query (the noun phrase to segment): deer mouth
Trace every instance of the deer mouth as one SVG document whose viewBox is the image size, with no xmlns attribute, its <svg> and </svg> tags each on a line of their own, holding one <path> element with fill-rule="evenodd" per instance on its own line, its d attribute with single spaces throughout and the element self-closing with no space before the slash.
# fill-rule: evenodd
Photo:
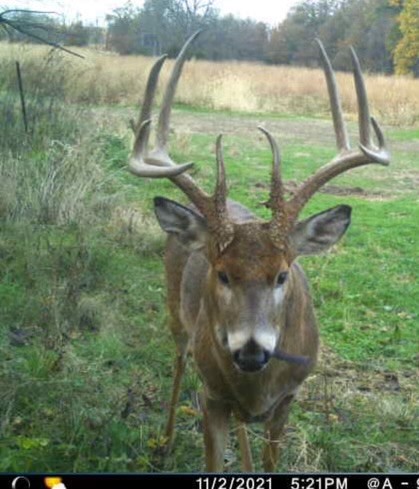
<svg viewBox="0 0 419 489">
<path fill-rule="evenodd" d="M 245 362 L 240 362 L 234 361 L 234 364 L 237 369 L 242 372 L 249 373 L 256 373 L 260 372 L 265 369 L 267 362 L 262 365 L 259 363 L 247 361 Z"/>
<path fill-rule="evenodd" d="M 271 357 L 281 361 L 296 365 L 300 365 L 304 367 L 310 367 L 313 360 L 306 356 L 290 354 L 279 349 L 277 349 L 271 354 L 264 350 L 256 351 L 246 355 L 240 349 L 233 354 L 233 362 L 237 369 L 243 372 L 250 373 L 255 373 L 260 372 L 265 369 Z"/>
<path fill-rule="evenodd" d="M 248 341 L 245 346 L 235 351 L 232 355 L 235 366 L 241 371 L 251 373 L 255 373 L 264 369 L 268 363 L 272 355 L 269 351 L 261 347 L 253 340 Z"/>
</svg>

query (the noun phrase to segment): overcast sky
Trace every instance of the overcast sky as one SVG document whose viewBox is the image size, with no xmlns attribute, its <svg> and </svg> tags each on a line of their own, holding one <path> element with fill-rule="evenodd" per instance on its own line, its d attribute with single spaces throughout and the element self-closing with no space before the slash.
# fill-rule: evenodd
<svg viewBox="0 0 419 489">
<path fill-rule="evenodd" d="M 0 0 L 0 11 L 9 8 L 27 8 L 41 10 L 51 10 L 63 15 L 68 19 L 74 19 L 78 14 L 83 21 L 95 22 L 97 20 L 102 23 L 106 14 L 111 12 L 114 8 L 119 7 L 125 4 L 125 0 L 72 0 L 68 1 L 58 0 Z M 231 13 L 238 17 L 245 18 L 249 17 L 255 20 L 262 21 L 272 25 L 276 25 L 284 19 L 291 6 L 297 4 L 299 0 L 215 0 L 215 5 L 220 11 L 222 15 Z M 140 0 L 133 0 L 132 4 L 140 6 L 144 3 Z"/>
</svg>

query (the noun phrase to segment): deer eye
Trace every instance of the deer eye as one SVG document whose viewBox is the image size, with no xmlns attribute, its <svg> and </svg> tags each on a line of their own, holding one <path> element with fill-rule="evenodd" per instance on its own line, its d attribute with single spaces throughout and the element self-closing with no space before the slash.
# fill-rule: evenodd
<svg viewBox="0 0 419 489">
<path fill-rule="evenodd" d="M 288 276 L 288 272 L 282 272 L 278 274 L 276 281 L 276 286 L 282 286 L 285 282 L 286 281 Z"/>
<path fill-rule="evenodd" d="M 229 285 L 229 279 L 226 273 L 221 271 L 219 272 L 218 273 L 218 278 L 221 283 L 225 285 Z"/>
</svg>

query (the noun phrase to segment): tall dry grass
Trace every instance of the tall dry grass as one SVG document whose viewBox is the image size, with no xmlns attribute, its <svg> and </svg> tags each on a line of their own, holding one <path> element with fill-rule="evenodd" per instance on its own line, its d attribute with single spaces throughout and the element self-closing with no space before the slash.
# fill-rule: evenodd
<svg viewBox="0 0 419 489">
<path fill-rule="evenodd" d="M 73 223 L 81 223 L 94 220 L 96 215 L 105 205 L 105 197 L 97 193 L 104 181 L 103 169 L 97 164 L 100 159 L 99 148 L 92 149 L 92 143 L 82 141 L 75 147 L 54 141 L 39 157 L 33 156 L 31 162 L 27 157 L 4 155 L 0 160 L 0 218 L 14 222 L 30 222 L 42 224 L 52 224 L 61 225 Z"/>
<path fill-rule="evenodd" d="M 93 222 L 103 209 L 107 210 L 106 195 L 97 191 L 106 184 L 104 169 L 99 163 L 103 161 L 105 140 L 99 140 L 98 126 L 92 123 L 89 109 L 79 104 L 67 103 L 69 88 L 75 84 L 77 69 L 67 63 L 59 52 L 46 53 L 45 49 L 37 49 L 33 52 L 28 48 L 19 51 L 24 80 L 28 129 L 24 128 L 19 96 L 16 90 L 16 68 L 12 49 L 0 59 L 0 220 L 15 222 L 62 225 L 77 223 Z"/>
<path fill-rule="evenodd" d="M 255 112 L 281 113 L 300 115 L 325 115 L 328 111 L 327 91 L 322 70 L 284 66 L 270 66 L 246 62 L 213 62 L 193 60 L 186 64 L 177 95 L 177 102 L 201 108 Z M 110 53 L 92 50 L 81 50 L 85 56 L 84 60 L 67 56 L 67 81 L 64 92 L 68 101 L 98 104 L 136 104 L 143 93 L 148 72 L 154 60 L 140 56 L 120 56 Z M 385 123 L 397 125 L 416 125 L 419 121 L 419 80 L 408 77 L 365 74 L 366 83 L 372 112 Z M 0 59 L 23 59 L 23 65 L 35 67 L 48 50 L 40 46 L 18 46 L 0 44 Z M 342 96 L 344 111 L 350 116 L 356 116 L 356 99 L 352 76 L 348 73 L 338 73 L 337 76 Z M 173 61 L 168 61 L 162 72 L 162 81 L 166 80 Z"/>
</svg>

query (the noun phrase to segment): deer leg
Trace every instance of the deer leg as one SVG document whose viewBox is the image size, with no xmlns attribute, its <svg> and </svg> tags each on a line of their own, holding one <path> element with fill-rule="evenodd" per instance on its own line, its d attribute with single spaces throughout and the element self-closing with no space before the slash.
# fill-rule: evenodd
<svg viewBox="0 0 419 489">
<path fill-rule="evenodd" d="M 265 434 L 267 441 L 263 453 L 263 466 L 265 472 L 274 472 L 278 463 L 280 438 L 282 434 L 285 423 L 287 420 L 292 402 L 294 398 L 294 394 L 285 398 L 277 407 L 272 418 L 265 425 Z"/>
<path fill-rule="evenodd" d="M 229 406 L 221 402 L 212 400 L 203 395 L 203 413 L 204 435 L 206 470 L 209 472 L 222 472 L 224 467 L 224 456 L 227 439 L 231 410 Z"/>
<path fill-rule="evenodd" d="M 240 450 L 242 462 L 242 468 L 243 472 L 254 472 L 253 464 L 252 455 L 249 443 L 246 427 L 245 423 L 240 423 L 238 427 L 237 434 Z"/>
<path fill-rule="evenodd" d="M 187 335 L 181 335 L 175 338 L 177 348 L 177 352 L 175 362 L 173 383 L 171 399 L 170 403 L 169 414 L 165 431 L 165 436 L 167 440 L 167 450 L 170 451 L 174 438 L 175 428 L 176 410 L 179 398 L 182 379 L 185 371 L 188 348 Z"/>
</svg>

